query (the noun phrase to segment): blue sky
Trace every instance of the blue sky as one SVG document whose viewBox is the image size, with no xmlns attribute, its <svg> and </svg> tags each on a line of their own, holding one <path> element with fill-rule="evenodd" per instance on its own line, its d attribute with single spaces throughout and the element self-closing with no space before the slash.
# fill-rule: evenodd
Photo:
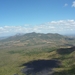
<svg viewBox="0 0 75 75">
<path fill-rule="evenodd" d="M 0 36 L 4 36 L 18 33 L 24 33 L 35 32 L 48 33 L 52 33 L 67 34 L 74 34 L 75 30 L 75 0 L 0 0 Z"/>
</svg>

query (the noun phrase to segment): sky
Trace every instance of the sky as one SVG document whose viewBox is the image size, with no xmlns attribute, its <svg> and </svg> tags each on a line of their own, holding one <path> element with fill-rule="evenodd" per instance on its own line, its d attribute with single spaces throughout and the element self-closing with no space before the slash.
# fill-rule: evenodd
<svg viewBox="0 0 75 75">
<path fill-rule="evenodd" d="M 75 33 L 75 0 L 0 0 L 0 36 L 4 36 L 13 35 L 17 33 L 28 33 L 32 32 L 43 33 L 52 33 L 67 34 L 75 34 L 74 31 Z"/>
</svg>

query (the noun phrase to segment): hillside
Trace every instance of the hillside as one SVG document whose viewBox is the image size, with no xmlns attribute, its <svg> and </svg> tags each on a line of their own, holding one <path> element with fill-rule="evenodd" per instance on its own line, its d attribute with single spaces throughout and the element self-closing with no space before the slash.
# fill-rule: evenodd
<svg viewBox="0 0 75 75">
<path fill-rule="evenodd" d="M 0 75 L 75 75 L 75 59 L 74 61 L 75 57 L 75 47 L 67 48 L 51 48 L 47 47 L 37 48 L 18 48 L 12 47 L 14 48 L 10 48 L 0 49 Z"/>
<path fill-rule="evenodd" d="M 69 37 L 64 36 L 59 34 L 55 34 L 47 33 L 49 34 L 36 33 L 32 32 L 34 33 L 29 33 L 22 35 L 18 35 L 12 36 L 8 38 L 4 39 L 0 41 L 0 75 L 75 75 L 75 45 L 74 47 L 75 43 L 75 38 Z"/>
<path fill-rule="evenodd" d="M 48 34 L 38 33 L 32 32 L 34 33 L 29 33 L 22 35 L 18 35 L 12 36 L 6 39 L 0 41 L 0 45 L 3 46 L 8 46 L 6 47 L 10 46 L 9 47 L 14 46 L 18 47 L 16 46 L 20 47 L 24 47 L 27 46 L 25 47 L 30 46 L 48 46 L 48 45 L 52 47 L 55 46 L 53 47 L 61 46 L 65 47 L 63 46 L 71 46 L 75 45 L 75 38 L 71 38 L 70 36 L 70 38 L 59 34 L 55 34 L 49 33 Z"/>
<path fill-rule="evenodd" d="M 72 48 L 61 48 L 54 51 L 52 51 L 48 53 L 46 52 L 48 55 L 48 57 L 46 54 L 47 58 L 41 59 L 30 61 L 21 65 L 21 66 L 25 66 L 26 67 L 22 69 L 22 72 L 27 75 L 75 75 L 75 59 L 74 61 L 75 57 L 75 54 L 74 56 L 75 51 L 75 47 L 70 47 Z"/>
</svg>

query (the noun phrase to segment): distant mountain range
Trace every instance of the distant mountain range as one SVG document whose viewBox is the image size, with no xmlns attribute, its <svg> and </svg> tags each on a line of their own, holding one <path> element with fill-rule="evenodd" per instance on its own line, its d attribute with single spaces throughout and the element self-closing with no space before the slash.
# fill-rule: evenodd
<svg viewBox="0 0 75 75">
<path fill-rule="evenodd" d="M 53 46 L 74 46 L 75 44 L 75 38 L 71 37 L 67 37 L 56 33 L 57 34 L 47 33 L 49 34 L 39 33 L 31 32 L 33 33 L 21 34 L 17 34 L 14 36 L 9 37 L 5 39 L 3 39 L 0 41 L 0 45 L 13 46 L 36 46 L 34 45 L 38 46 L 42 45 L 43 46 L 48 46 L 46 45 Z"/>
<path fill-rule="evenodd" d="M 75 34 L 70 34 L 68 35 L 65 36 L 71 37 L 75 37 Z"/>
<path fill-rule="evenodd" d="M 8 37 L 4 36 L 6 37 L 0 37 L 0 40 L 6 39 Z"/>
</svg>

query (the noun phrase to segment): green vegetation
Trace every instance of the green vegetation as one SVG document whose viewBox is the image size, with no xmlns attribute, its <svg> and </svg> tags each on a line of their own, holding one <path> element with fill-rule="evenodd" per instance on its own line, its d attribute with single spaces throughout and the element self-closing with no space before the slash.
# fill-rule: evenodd
<svg viewBox="0 0 75 75">
<path fill-rule="evenodd" d="M 22 49 L 21 47 L 21 50 L 19 49 L 20 50 L 16 49 L 15 51 L 15 48 L 6 48 L 8 49 L 3 49 L 1 50 L 0 48 L 0 75 L 14 75 L 15 73 L 19 73 L 17 74 L 22 75 L 21 73 L 21 69 L 24 67 L 19 67 L 20 65 L 26 62 L 33 61 L 31 60 L 45 59 L 49 59 L 47 58 L 48 56 L 50 51 L 54 50 L 53 49 L 49 49 L 49 48 L 45 50 L 44 48 L 44 52 L 42 48 L 40 50 L 36 48 L 35 50 L 35 48 L 31 50 L 31 49 L 26 50 L 28 49 Z"/>
<path fill-rule="evenodd" d="M 31 61 L 34 62 L 35 60 L 35 62 L 39 60 L 41 61 L 45 61 L 54 60 L 60 61 L 60 65 L 59 63 L 60 66 L 56 67 L 53 67 L 51 72 L 50 73 L 52 72 L 52 75 L 75 75 L 75 47 L 70 47 L 73 45 L 75 45 L 75 39 L 68 39 L 61 35 L 57 34 L 53 35 L 55 34 L 38 34 L 34 33 L 32 34 L 28 34 L 20 36 L 19 38 L 19 35 L 17 40 L 15 39 L 14 39 L 16 36 L 14 38 L 12 36 L 11 40 L 10 38 L 0 41 L 0 75 L 25 75 L 25 73 L 21 73 L 23 72 L 21 70 L 25 67 L 27 66 L 20 66 L 26 63 L 30 63 Z M 39 75 L 38 71 L 36 75 Z M 42 71 L 39 72 L 42 73 Z M 13 38 L 13 39 L 12 41 L 12 38 Z M 44 40 L 44 44 L 43 42 Z"/>
</svg>

